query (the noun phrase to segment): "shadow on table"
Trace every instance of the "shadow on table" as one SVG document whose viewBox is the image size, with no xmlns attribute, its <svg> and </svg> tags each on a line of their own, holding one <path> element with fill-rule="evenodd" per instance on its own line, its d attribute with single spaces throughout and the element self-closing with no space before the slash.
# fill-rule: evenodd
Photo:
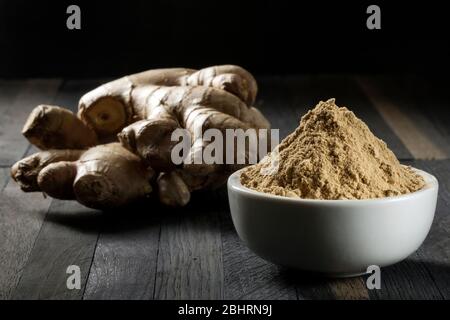
<svg viewBox="0 0 450 320">
<path fill-rule="evenodd" d="M 362 275 L 358 277 L 346 278 L 329 278 L 319 274 L 280 267 L 279 270 L 279 280 L 286 282 L 286 284 L 296 287 L 297 293 L 299 299 L 398 299 L 450 299 L 450 261 L 449 264 L 426 261 L 414 260 L 410 258 L 391 266 L 382 268 L 381 271 L 381 289 L 368 290 L 366 282 L 370 274 Z"/>
<path fill-rule="evenodd" d="M 63 225 L 77 229 L 82 232 L 100 232 L 104 233 L 127 232 L 131 232 L 136 231 L 164 223 L 169 224 L 191 219 L 196 225 L 196 230 L 200 230 L 208 225 L 200 222 L 208 219 L 217 209 L 227 205 L 228 201 L 226 195 L 226 189 L 221 188 L 213 191 L 205 191 L 193 193 L 191 200 L 185 207 L 175 208 L 165 206 L 159 203 L 158 199 L 150 199 L 139 201 L 127 206 L 107 211 L 101 211 L 89 209 L 73 202 L 73 206 L 69 205 L 54 208 L 46 215 L 46 221 Z"/>
</svg>

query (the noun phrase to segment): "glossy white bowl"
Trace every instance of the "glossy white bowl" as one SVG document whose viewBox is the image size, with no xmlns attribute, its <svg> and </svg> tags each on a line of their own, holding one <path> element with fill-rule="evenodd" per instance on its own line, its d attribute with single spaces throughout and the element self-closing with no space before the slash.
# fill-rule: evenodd
<svg viewBox="0 0 450 320">
<path fill-rule="evenodd" d="M 228 194 L 233 223 L 239 236 L 248 247 L 259 256 L 276 264 L 335 277 L 353 276 L 365 273 L 369 265 L 386 266 L 401 261 L 418 249 L 426 237 L 433 221 L 438 191 L 438 183 L 435 177 L 421 170 L 415 169 L 425 180 L 427 185 L 419 191 L 401 196 L 363 200 L 327 200 L 295 199 L 258 192 L 242 186 L 240 182 L 241 169 L 230 176 L 228 182 Z"/>
</svg>

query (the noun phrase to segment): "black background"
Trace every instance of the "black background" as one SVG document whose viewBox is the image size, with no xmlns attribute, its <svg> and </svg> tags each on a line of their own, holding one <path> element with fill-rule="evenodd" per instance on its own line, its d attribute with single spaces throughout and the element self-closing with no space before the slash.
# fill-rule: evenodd
<svg viewBox="0 0 450 320">
<path fill-rule="evenodd" d="M 114 76 L 150 68 L 179 66 L 199 68 L 210 65 L 230 63 L 242 65 L 255 74 L 328 73 L 411 73 L 444 74 L 449 71 L 450 40 L 448 14 L 444 1 L 300 1 L 212 1 L 151 0 L 105 1 L 48 1 L 0 0 L 0 77 L 65 76 L 71 77 L 100 76 Z M 81 8 L 82 30 L 68 30 L 66 26 L 66 7 L 71 4 L 78 4 Z M 381 7 L 382 30 L 366 29 L 367 6 L 374 3 Z"/>
</svg>

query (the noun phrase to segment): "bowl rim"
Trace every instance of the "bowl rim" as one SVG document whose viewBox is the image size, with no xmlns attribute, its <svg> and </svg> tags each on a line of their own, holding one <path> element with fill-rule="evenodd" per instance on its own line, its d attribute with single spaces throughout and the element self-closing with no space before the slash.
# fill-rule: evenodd
<svg viewBox="0 0 450 320">
<path fill-rule="evenodd" d="M 261 192 L 254 190 L 242 185 L 240 181 L 240 174 L 247 168 L 243 168 L 230 175 L 227 182 L 228 189 L 232 189 L 240 193 L 259 198 L 270 199 L 294 203 L 313 204 L 331 204 L 335 205 L 354 204 L 363 204 L 393 202 L 401 201 L 413 198 L 425 193 L 429 192 L 434 189 L 438 190 L 438 181 L 435 176 L 423 170 L 410 166 L 412 170 L 423 177 L 425 181 L 425 186 L 414 192 L 395 196 L 379 198 L 361 199 L 335 199 L 331 200 L 327 199 L 315 199 L 293 198 Z"/>
</svg>

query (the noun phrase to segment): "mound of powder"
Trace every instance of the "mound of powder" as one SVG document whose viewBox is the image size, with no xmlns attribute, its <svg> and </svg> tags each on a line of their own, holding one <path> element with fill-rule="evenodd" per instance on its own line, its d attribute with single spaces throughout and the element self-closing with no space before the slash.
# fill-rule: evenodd
<svg viewBox="0 0 450 320">
<path fill-rule="evenodd" d="M 267 175 L 268 168 L 275 163 L 277 152 L 273 152 L 267 155 L 260 163 L 246 168 L 241 175 L 241 182 L 244 186 L 259 191 L 283 196 L 316 199 L 364 199 L 386 197 L 409 193 L 421 189 L 425 183 L 422 177 L 414 172 L 410 167 L 401 165 L 396 157 L 383 141 L 374 136 L 365 123 L 358 118 L 346 108 L 336 106 L 334 98 L 325 102 L 321 102 L 301 118 L 299 127 L 282 141 L 278 147 L 278 168 L 272 175 Z"/>
</svg>

